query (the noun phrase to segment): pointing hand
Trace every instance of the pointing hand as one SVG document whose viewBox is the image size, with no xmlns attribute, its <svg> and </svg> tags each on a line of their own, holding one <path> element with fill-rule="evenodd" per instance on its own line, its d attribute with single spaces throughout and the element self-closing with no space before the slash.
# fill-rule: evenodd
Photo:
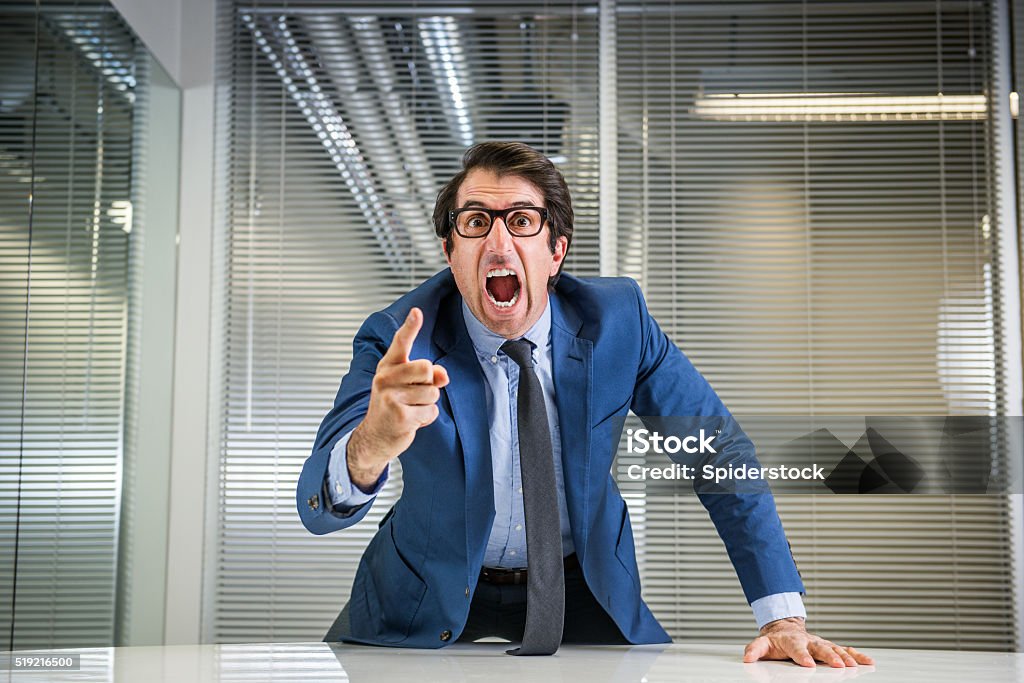
<svg viewBox="0 0 1024 683">
<path fill-rule="evenodd" d="M 423 313 L 417 308 L 412 308 L 402 325 L 395 333 L 388 350 L 378 363 L 372 385 L 367 415 L 353 433 L 348 445 L 347 459 L 350 476 L 355 484 L 365 489 L 372 487 L 387 464 L 410 446 L 418 429 L 430 424 L 437 418 L 440 389 L 447 385 L 449 380 L 445 369 L 425 359 L 410 360 L 412 345 L 422 325 Z"/>
</svg>

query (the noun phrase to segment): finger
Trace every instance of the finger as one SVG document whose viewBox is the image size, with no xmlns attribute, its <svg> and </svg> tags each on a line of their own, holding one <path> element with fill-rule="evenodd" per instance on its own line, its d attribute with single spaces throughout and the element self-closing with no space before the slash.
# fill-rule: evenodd
<svg viewBox="0 0 1024 683">
<path fill-rule="evenodd" d="M 839 655 L 845 665 L 849 667 L 857 666 L 857 661 L 841 646 L 834 644 L 832 644 L 833 651 L 838 655 Z"/>
<path fill-rule="evenodd" d="M 397 394 L 399 402 L 405 405 L 414 406 L 421 406 L 430 405 L 436 403 L 440 397 L 440 389 L 432 385 L 426 384 L 409 384 L 395 390 Z"/>
<path fill-rule="evenodd" d="M 443 366 L 437 365 L 433 365 L 433 385 L 439 389 L 445 386 L 449 383 L 449 378 L 446 370 Z"/>
<path fill-rule="evenodd" d="M 806 644 L 802 643 L 800 644 L 792 645 L 787 653 L 790 658 L 796 663 L 801 666 L 813 668 L 816 666 L 814 657 L 812 657 Z"/>
<path fill-rule="evenodd" d="M 833 644 L 828 641 L 822 640 L 818 640 L 810 644 L 809 649 L 814 655 L 817 660 L 836 668 L 844 668 L 845 664 L 842 658 L 833 649 Z"/>
<path fill-rule="evenodd" d="M 406 385 L 415 385 L 432 386 L 433 372 L 433 365 L 427 359 L 420 359 L 413 361 L 409 361 L 388 369 L 387 381 L 390 386 L 404 387 Z"/>
<path fill-rule="evenodd" d="M 439 411 L 437 404 L 431 404 L 423 406 L 414 406 L 410 408 L 410 415 L 415 422 L 418 428 L 424 427 L 432 423 L 438 417 Z"/>
<path fill-rule="evenodd" d="M 868 665 L 874 665 L 875 661 L 872 657 L 860 652 L 853 647 L 849 646 L 845 647 L 845 649 L 859 664 Z"/>
<path fill-rule="evenodd" d="M 769 654 L 770 647 L 769 638 L 760 636 L 749 643 L 745 648 L 743 660 L 746 663 L 756 662 L 765 657 Z"/>
<path fill-rule="evenodd" d="M 422 325 L 422 313 L 419 309 L 414 307 L 409 312 L 401 327 L 396 331 L 387 352 L 381 362 L 394 364 L 408 362 L 413 343 Z"/>
</svg>

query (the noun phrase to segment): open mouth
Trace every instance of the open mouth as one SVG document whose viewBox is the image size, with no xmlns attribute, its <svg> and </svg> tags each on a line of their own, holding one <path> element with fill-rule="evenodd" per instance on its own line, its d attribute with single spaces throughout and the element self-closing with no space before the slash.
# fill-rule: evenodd
<svg viewBox="0 0 1024 683">
<path fill-rule="evenodd" d="M 487 271 L 485 289 L 488 297 L 493 304 L 500 308 L 509 308 L 515 305 L 519 298 L 520 288 L 518 276 L 515 271 L 507 268 L 498 268 Z"/>
</svg>

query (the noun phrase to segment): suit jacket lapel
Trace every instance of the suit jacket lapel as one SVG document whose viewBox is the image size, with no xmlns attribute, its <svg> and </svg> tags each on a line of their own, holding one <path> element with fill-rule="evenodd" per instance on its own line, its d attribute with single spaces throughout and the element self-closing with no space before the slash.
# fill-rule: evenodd
<svg viewBox="0 0 1024 683">
<path fill-rule="evenodd" d="M 552 306 L 552 361 L 556 400 L 560 423 L 562 465 L 566 499 L 575 546 L 580 558 L 585 556 L 589 525 L 590 450 L 592 415 L 592 370 L 593 342 L 578 336 L 583 324 L 575 310 L 553 293 L 549 300 Z"/>
<path fill-rule="evenodd" d="M 465 467 L 467 558 L 479 567 L 495 516 L 493 493 L 492 468 L 489 431 L 489 419 L 486 407 L 485 380 L 462 316 L 460 296 L 453 295 L 444 304 L 435 329 L 435 342 L 443 354 L 434 362 L 446 368 L 450 382 L 444 390 L 448 398 L 463 454 Z M 471 554 L 472 548 L 479 548 L 479 558 Z"/>
</svg>

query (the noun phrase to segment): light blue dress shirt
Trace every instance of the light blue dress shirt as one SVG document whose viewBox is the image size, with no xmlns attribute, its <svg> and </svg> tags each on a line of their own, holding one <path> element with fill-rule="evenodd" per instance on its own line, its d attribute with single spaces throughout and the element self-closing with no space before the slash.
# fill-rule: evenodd
<svg viewBox="0 0 1024 683">
<path fill-rule="evenodd" d="M 464 319 L 487 383 L 486 399 L 489 421 L 495 508 L 496 513 L 483 563 L 490 567 L 518 568 L 527 567 L 527 552 L 525 518 L 520 462 L 517 409 L 517 395 L 521 368 L 499 349 L 507 340 L 489 330 L 477 319 L 463 302 Z M 533 360 L 544 397 L 551 438 L 562 541 L 563 556 L 572 555 L 574 548 L 564 491 L 559 420 L 555 398 L 551 351 L 551 308 L 546 305 L 541 317 L 522 337 L 533 344 Z"/>
<path fill-rule="evenodd" d="M 463 301 L 463 316 L 486 381 L 487 410 L 491 426 L 490 435 L 495 509 L 496 513 L 484 558 L 484 566 L 514 568 L 527 566 L 525 517 L 520 470 L 516 395 L 520 369 L 499 347 L 508 340 L 486 328 L 471 312 Z M 534 345 L 533 359 L 545 399 L 552 442 L 563 550 L 565 556 L 575 552 L 564 492 L 559 424 L 552 370 L 550 306 L 546 306 L 541 318 L 523 337 Z M 366 493 L 350 481 L 345 456 L 350 433 L 343 436 L 333 447 L 328 466 L 328 489 L 333 509 L 341 513 L 370 501 L 387 481 L 387 467 L 372 490 Z M 787 617 L 806 617 L 801 595 L 794 592 L 769 595 L 750 603 L 759 628 L 768 622 Z"/>
</svg>

